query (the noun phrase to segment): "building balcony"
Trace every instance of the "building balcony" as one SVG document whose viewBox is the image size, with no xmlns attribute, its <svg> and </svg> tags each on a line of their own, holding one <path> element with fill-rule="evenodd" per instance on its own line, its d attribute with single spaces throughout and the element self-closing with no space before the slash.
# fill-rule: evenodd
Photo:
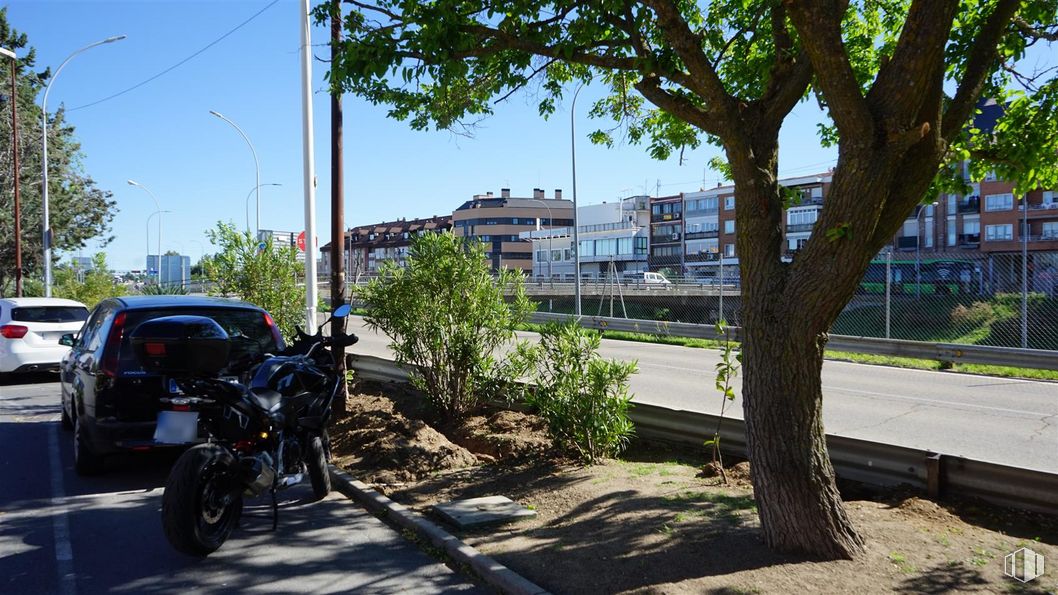
<svg viewBox="0 0 1058 595">
<path fill-rule="evenodd" d="M 655 236 L 651 236 L 650 241 L 651 245 L 662 244 L 680 243 L 682 234 L 678 233 L 674 233 L 672 234 L 668 234 Z"/>
<path fill-rule="evenodd" d="M 904 237 L 898 237 L 896 248 L 899 250 L 908 250 L 917 249 L 919 246 L 919 238 L 916 236 L 906 236 Z"/>
<path fill-rule="evenodd" d="M 682 212 L 674 212 L 676 213 L 671 213 L 653 214 L 652 212 L 651 218 L 651 222 L 654 223 L 672 221 L 678 221 L 682 220 Z"/>
<path fill-rule="evenodd" d="M 658 256 L 651 255 L 648 259 L 648 261 L 652 266 L 657 265 L 665 265 L 678 264 L 682 261 L 680 255 Z"/>
<path fill-rule="evenodd" d="M 718 238 L 719 234 L 719 230 L 710 230 L 708 231 L 690 232 L 685 234 L 685 239 L 688 240 L 709 239 Z"/>
<path fill-rule="evenodd" d="M 1058 242 L 1058 232 L 1054 231 L 1048 231 L 1041 234 L 1032 234 L 1028 236 L 1029 242 Z"/>
<path fill-rule="evenodd" d="M 980 197 L 972 197 L 966 200 L 960 201 L 957 204 L 957 212 L 961 214 L 966 213 L 976 213 L 980 212 Z"/>
<path fill-rule="evenodd" d="M 1030 219 L 1047 219 L 1054 218 L 1058 219 L 1058 203 L 1050 203 L 1048 204 L 1029 204 L 1028 207 L 1027 217 Z"/>
<path fill-rule="evenodd" d="M 793 224 L 787 225 L 786 229 L 787 233 L 798 233 L 811 232 L 814 227 L 815 223 L 809 223 L 807 224 Z"/>
<path fill-rule="evenodd" d="M 720 256 L 720 252 L 701 252 L 703 253 L 689 254 L 685 256 L 685 261 L 689 263 L 698 262 L 719 262 Z"/>
<path fill-rule="evenodd" d="M 957 237 L 957 245 L 965 247 L 975 247 L 979 245 L 981 240 L 981 236 L 978 232 L 977 234 L 959 234 Z"/>
</svg>

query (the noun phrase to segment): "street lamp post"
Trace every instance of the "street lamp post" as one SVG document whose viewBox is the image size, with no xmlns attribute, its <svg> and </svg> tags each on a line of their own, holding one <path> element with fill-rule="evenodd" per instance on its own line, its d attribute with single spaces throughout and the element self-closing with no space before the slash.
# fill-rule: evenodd
<svg viewBox="0 0 1058 595">
<path fill-rule="evenodd" d="M 217 117 L 231 125 L 242 137 L 250 148 L 255 164 L 256 180 L 255 185 L 257 209 L 256 220 L 256 230 L 259 235 L 260 229 L 260 197 L 259 190 L 262 185 L 260 182 L 260 171 L 258 158 L 255 149 L 250 140 L 240 127 L 231 120 L 211 109 L 209 113 Z"/>
<path fill-rule="evenodd" d="M 161 215 L 164 213 L 171 213 L 171 211 L 160 209 L 150 214 L 147 218 L 145 227 L 146 229 L 147 260 L 148 272 L 149 275 L 149 224 L 152 217 L 158 214 L 159 222 L 158 256 L 157 263 L 157 273 L 156 273 L 158 284 L 161 285 Z"/>
<path fill-rule="evenodd" d="M 49 221 L 48 158 L 47 154 L 48 122 L 47 101 L 52 85 L 68 62 L 79 54 L 97 46 L 107 44 L 125 39 L 126 35 L 117 35 L 85 46 L 71 53 L 60 65 L 46 86 L 42 102 L 42 220 L 43 250 L 45 273 L 45 297 L 52 297 L 52 281 L 51 248 L 52 240 Z"/>
<path fill-rule="evenodd" d="M 920 266 L 921 238 L 925 238 L 925 232 L 921 229 L 922 223 L 921 215 L 926 211 L 927 206 L 922 206 L 916 216 L 916 226 L 918 233 L 916 237 L 916 299 L 920 299 L 921 295 L 921 275 Z M 939 203 L 935 201 L 928 206 L 935 208 Z"/>
<path fill-rule="evenodd" d="M 17 116 L 17 84 L 16 75 L 18 62 L 16 54 L 11 50 L 0 47 L 0 54 L 11 59 L 11 96 L 10 100 L 12 108 L 12 167 L 13 189 L 13 213 L 15 264 L 15 297 L 22 297 L 22 273 L 21 240 L 20 195 L 19 189 L 20 175 Z"/>
<path fill-rule="evenodd" d="M 170 211 L 162 211 L 157 197 L 145 186 L 133 180 L 129 179 L 127 183 L 132 186 L 137 187 L 147 192 L 151 197 L 155 203 L 157 209 L 156 213 L 159 213 L 158 227 L 158 250 L 157 254 L 158 258 L 158 279 L 160 284 L 161 277 L 160 273 L 161 267 L 162 251 L 162 219 L 160 213 Z M 147 247 L 147 257 L 149 260 L 149 241 Z"/>
<path fill-rule="evenodd" d="M 539 203 L 547 209 L 549 220 L 549 225 L 550 225 L 548 238 L 549 242 L 548 257 L 548 280 L 553 283 L 552 263 L 553 257 L 553 246 L 552 242 L 553 236 L 554 221 L 552 213 L 549 206 L 544 201 L 537 199 L 529 199 L 529 201 Z"/>
<path fill-rule="evenodd" d="M 577 205 L 576 161 L 575 140 L 575 110 L 577 98 L 584 85 L 582 84 L 577 88 L 572 101 L 570 116 L 571 142 L 572 188 L 573 210 L 573 233 L 574 267 L 575 311 L 576 316 L 581 316 L 581 300 L 579 244 Z"/>
<path fill-rule="evenodd" d="M 259 184 L 249 191 L 245 200 L 245 206 L 244 210 L 246 215 L 246 224 L 247 232 L 251 231 L 250 230 L 249 223 L 249 209 L 248 205 L 250 196 L 254 194 L 255 191 L 259 191 L 260 186 L 280 186 L 283 184 L 277 183 L 266 183 L 264 184 Z M 259 234 L 259 218 L 258 220 L 258 236 Z"/>
</svg>

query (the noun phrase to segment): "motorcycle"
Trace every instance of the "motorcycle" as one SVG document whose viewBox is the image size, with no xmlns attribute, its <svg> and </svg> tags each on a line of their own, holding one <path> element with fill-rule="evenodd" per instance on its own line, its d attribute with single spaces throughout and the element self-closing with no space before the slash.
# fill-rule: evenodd
<svg viewBox="0 0 1058 595">
<path fill-rule="evenodd" d="M 352 334 L 340 338 L 322 335 L 322 326 L 349 315 L 349 305 L 343 305 L 311 336 L 298 329 L 298 338 L 282 353 L 257 356 L 256 361 L 228 362 L 232 338 L 212 319 L 199 316 L 170 316 L 144 322 L 129 336 L 143 368 L 160 373 L 174 383 L 178 393 L 160 400 L 170 409 L 160 411 L 155 440 L 162 443 L 194 443 L 201 434 L 207 440 L 190 448 L 176 461 L 165 484 L 162 503 L 163 529 L 170 544 L 180 552 L 205 557 L 222 546 L 240 519 L 244 497 L 255 497 L 267 492 L 271 495 L 273 531 L 278 525 L 277 492 L 302 482 L 307 473 L 316 499 L 323 499 L 331 490 L 328 468 L 329 448 L 326 429 L 334 399 L 345 380 L 337 374 L 333 350 L 340 354 L 359 339 Z M 236 376 L 219 376 L 222 371 L 226 374 L 242 372 L 245 384 Z"/>
</svg>

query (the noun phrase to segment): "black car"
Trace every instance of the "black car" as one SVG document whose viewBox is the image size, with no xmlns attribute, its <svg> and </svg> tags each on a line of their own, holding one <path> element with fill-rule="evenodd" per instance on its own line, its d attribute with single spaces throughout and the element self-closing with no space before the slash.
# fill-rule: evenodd
<svg viewBox="0 0 1058 595">
<path fill-rule="evenodd" d="M 62 427 L 73 431 L 76 472 L 86 475 L 102 472 L 104 456 L 123 451 L 143 451 L 162 447 L 153 440 L 161 398 L 178 395 L 180 389 L 169 378 L 148 372 L 139 365 L 128 336 L 142 322 L 159 317 L 186 314 L 206 316 L 218 322 L 230 336 L 232 344 L 228 365 L 249 360 L 258 355 L 277 352 L 284 347 L 278 328 L 267 312 L 251 304 L 227 299 L 184 296 L 131 296 L 104 300 L 96 306 L 77 335 L 64 335 L 61 342 L 72 347 L 60 364 Z"/>
</svg>

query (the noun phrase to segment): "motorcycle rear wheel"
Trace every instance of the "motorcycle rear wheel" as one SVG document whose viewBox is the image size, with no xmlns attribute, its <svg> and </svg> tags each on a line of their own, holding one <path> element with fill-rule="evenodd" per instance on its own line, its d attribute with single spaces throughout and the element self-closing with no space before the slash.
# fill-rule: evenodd
<svg viewBox="0 0 1058 595">
<path fill-rule="evenodd" d="M 242 511 L 242 496 L 240 490 L 231 495 L 231 488 L 225 480 L 226 472 L 234 463 L 233 458 L 222 447 L 212 444 L 200 444 L 188 450 L 178 459 L 168 477 L 162 499 L 162 518 L 164 531 L 169 542 L 176 550 L 189 555 L 203 557 L 217 550 L 230 535 L 237 523 Z"/>
</svg>

